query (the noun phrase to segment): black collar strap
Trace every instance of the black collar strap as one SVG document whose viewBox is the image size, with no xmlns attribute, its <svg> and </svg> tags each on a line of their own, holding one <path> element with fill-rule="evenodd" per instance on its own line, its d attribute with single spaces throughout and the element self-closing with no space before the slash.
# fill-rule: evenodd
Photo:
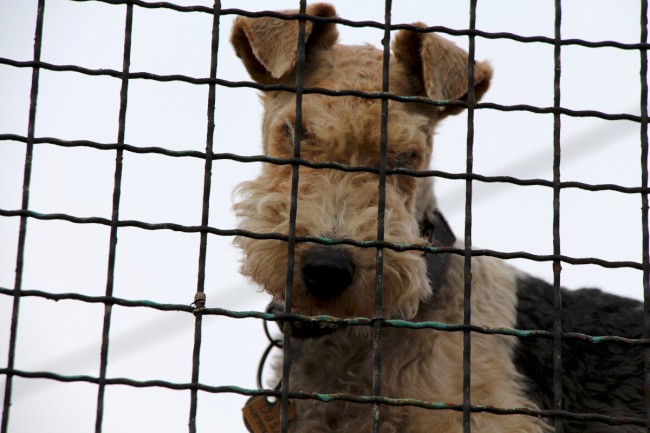
<svg viewBox="0 0 650 433">
<path fill-rule="evenodd" d="M 420 231 L 423 236 L 427 237 L 431 246 L 436 247 L 452 247 L 456 241 L 456 239 L 448 223 L 442 214 L 437 209 L 434 213 L 432 220 L 426 220 L 420 227 Z M 430 282 L 431 294 L 435 294 L 443 284 L 449 265 L 450 253 L 432 253 L 428 252 L 424 254 L 427 265 L 427 272 Z"/>
<path fill-rule="evenodd" d="M 450 247 L 454 245 L 456 239 L 451 229 L 442 214 L 436 210 L 433 215 L 433 219 L 424 221 L 420 226 L 420 231 L 421 235 L 427 237 L 431 246 L 436 247 Z M 443 283 L 449 266 L 449 258 L 451 254 L 447 253 L 436 253 L 426 252 L 424 256 L 427 266 L 427 272 L 430 282 L 430 288 L 433 295 L 439 290 Z M 316 323 L 296 320 L 291 322 L 291 336 L 297 338 L 302 339 L 319 337 L 330 334 L 338 329 L 339 327 L 322 323 Z M 284 312 L 283 308 L 279 305 L 273 302 L 267 308 L 267 312 L 274 313 L 280 313 Z M 281 330 L 284 321 L 277 321 Z"/>
</svg>

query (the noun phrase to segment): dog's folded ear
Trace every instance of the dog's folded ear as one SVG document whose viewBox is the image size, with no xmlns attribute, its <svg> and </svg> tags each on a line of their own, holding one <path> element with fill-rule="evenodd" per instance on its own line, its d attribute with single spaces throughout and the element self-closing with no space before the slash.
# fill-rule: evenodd
<svg viewBox="0 0 650 433">
<path fill-rule="evenodd" d="M 415 77 L 417 94 L 435 100 L 446 100 L 467 101 L 468 93 L 468 53 L 451 42 L 433 33 L 423 33 L 407 30 L 401 30 L 393 43 L 393 51 L 398 61 L 404 65 Z M 492 75 L 492 67 L 486 62 L 474 62 L 474 87 L 475 101 L 479 101 L 488 89 Z M 442 114 L 456 114 L 462 111 L 463 107 L 455 106 L 439 107 Z M 425 28 L 424 24 L 415 22 L 414 26 Z"/>
<path fill-rule="evenodd" d="M 234 24 L 231 40 L 237 54 L 242 60 L 252 78 L 262 84 L 276 84 L 283 78 L 291 76 L 295 73 L 295 68 L 297 60 L 297 52 L 299 25 L 298 20 L 285 20 L 267 17 L 258 18 L 238 17 Z M 307 58 L 315 50 L 328 48 L 334 45 L 339 37 L 334 23 L 325 23 L 305 21 L 305 50 Z M 319 3 L 308 6 L 305 14 L 319 17 L 336 17 L 336 12 L 334 7 L 328 4 Z M 297 10 L 281 12 L 285 14 L 298 14 Z"/>
</svg>

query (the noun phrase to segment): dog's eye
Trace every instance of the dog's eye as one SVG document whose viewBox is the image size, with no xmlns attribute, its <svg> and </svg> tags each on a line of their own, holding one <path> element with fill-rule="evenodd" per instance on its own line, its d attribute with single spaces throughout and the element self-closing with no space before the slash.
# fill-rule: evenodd
<svg viewBox="0 0 650 433">
<path fill-rule="evenodd" d="M 282 130 L 281 133 L 283 137 L 287 139 L 287 141 L 293 141 L 293 137 L 294 131 L 293 133 L 293 128 L 290 124 L 286 123 L 282 126 Z"/>
<path fill-rule="evenodd" d="M 285 123 L 281 128 L 281 135 L 285 138 L 287 142 L 291 143 L 293 145 L 295 138 L 295 130 L 294 125 L 289 123 Z M 301 141 L 308 140 L 310 137 L 309 132 L 303 123 L 301 133 Z"/>
<path fill-rule="evenodd" d="M 403 152 L 397 155 L 397 156 L 394 160 L 394 168 L 413 168 L 418 160 L 419 155 L 416 151 L 412 150 L 411 151 Z"/>
</svg>

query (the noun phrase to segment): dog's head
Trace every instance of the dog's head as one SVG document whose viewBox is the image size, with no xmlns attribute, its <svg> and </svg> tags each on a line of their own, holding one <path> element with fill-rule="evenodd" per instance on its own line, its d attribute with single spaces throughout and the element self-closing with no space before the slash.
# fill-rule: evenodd
<svg viewBox="0 0 650 433">
<path fill-rule="evenodd" d="M 303 314 L 329 314 L 345 317 L 374 315 L 376 249 L 343 245 L 329 246 L 310 243 L 297 243 L 293 273 L 293 307 Z M 377 240 L 378 191 L 379 177 L 374 173 L 300 167 L 296 227 L 296 235 L 332 239 L 352 239 L 363 242 Z M 349 166 L 380 167 L 381 100 L 350 96 L 330 96 L 308 93 L 303 96 L 300 153 L 301 158 L 317 163 L 334 162 Z M 402 96 L 417 96 L 439 101 L 466 101 L 468 92 L 468 54 L 452 43 L 432 33 L 401 30 L 394 39 L 389 71 L 390 92 Z M 382 51 L 370 46 L 349 46 L 337 44 L 338 34 L 333 23 L 306 21 L 305 26 L 305 49 L 304 88 L 316 87 L 338 91 L 382 92 Z M 231 42 L 253 79 L 262 84 L 296 85 L 298 21 L 272 18 L 239 18 L 235 21 Z M 389 102 L 386 163 L 389 169 L 426 170 L 429 166 L 434 128 L 442 118 L 461 111 L 462 107 L 450 105 L 436 107 L 418 102 Z M 289 234 L 292 166 L 265 164 L 260 177 L 239 187 L 240 200 L 235 206 L 241 228 L 255 232 Z M 420 236 L 418 222 L 436 207 L 428 179 L 392 173 L 386 179 L 384 240 L 399 244 L 421 244 L 427 241 Z M 384 316 L 413 318 L 421 301 L 429 294 L 426 266 L 420 251 L 396 252 L 385 248 L 383 274 Z M 287 264 L 287 246 L 285 242 L 237 237 L 236 242 L 244 251 L 243 272 L 280 301 L 284 298 Z M 262 97 L 265 109 L 262 128 L 265 155 L 280 158 L 292 158 L 296 133 L 296 95 L 285 91 L 268 91 Z M 477 101 L 488 88 L 492 72 L 487 63 L 476 63 L 474 69 L 474 93 Z M 308 6 L 307 13 L 316 17 L 335 17 L 335 9 L 326 3 Z"/>
</svg>

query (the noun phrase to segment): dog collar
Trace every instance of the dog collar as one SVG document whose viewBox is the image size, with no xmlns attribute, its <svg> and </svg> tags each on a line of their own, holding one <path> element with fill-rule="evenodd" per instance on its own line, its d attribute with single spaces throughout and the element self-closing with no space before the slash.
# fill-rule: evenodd
<svg viewBox="0 0 650 433">
<path fill-rule="evenodd" d="M 420 231 L 422 235 L 427 237 L 432 247 L 452 247 L 456 241 L 456 238 L 448 223 L 442 214 L 437 209 L 433 215 L 433 219 L 424 221 L 420 226 Z M 431 291 L 433 295 L 439 290 L 443 283 L 449 266 L 450 253 L 436 253 L 426 252 L 424 256 L 427 266 L 427 274 L 429 278 Z"/>
<path fill-rule="evenodd" d="M 456 239 L 447 221 L 437 209 L 433 214 L 432 218 L 426 220 L 420 224 L 420 233 L 428 239 L 431 246 L 436 247 L 451 247 L 455 243 Z M 443 284 L 449 265 L 450 253 L 439 253 L 425 252 L 424 256 L 427 266 L 427 272 L 430 282 L 430 289 L 432 294 L 435 294 Z M 295 320 L 290 322 L 292 337 L 300 339 L 315 338 L 327 335 L 336 331 L 339 327 L 322 323 L 314 323 Z M 267 312 L 274 313 L 280 313 L 284 311 L 282 307 L 277 303 L 271 302 L 267 308 Z M 282 331 L 284 321 L 277 321 L 278 325 Z"/>
</svg>

